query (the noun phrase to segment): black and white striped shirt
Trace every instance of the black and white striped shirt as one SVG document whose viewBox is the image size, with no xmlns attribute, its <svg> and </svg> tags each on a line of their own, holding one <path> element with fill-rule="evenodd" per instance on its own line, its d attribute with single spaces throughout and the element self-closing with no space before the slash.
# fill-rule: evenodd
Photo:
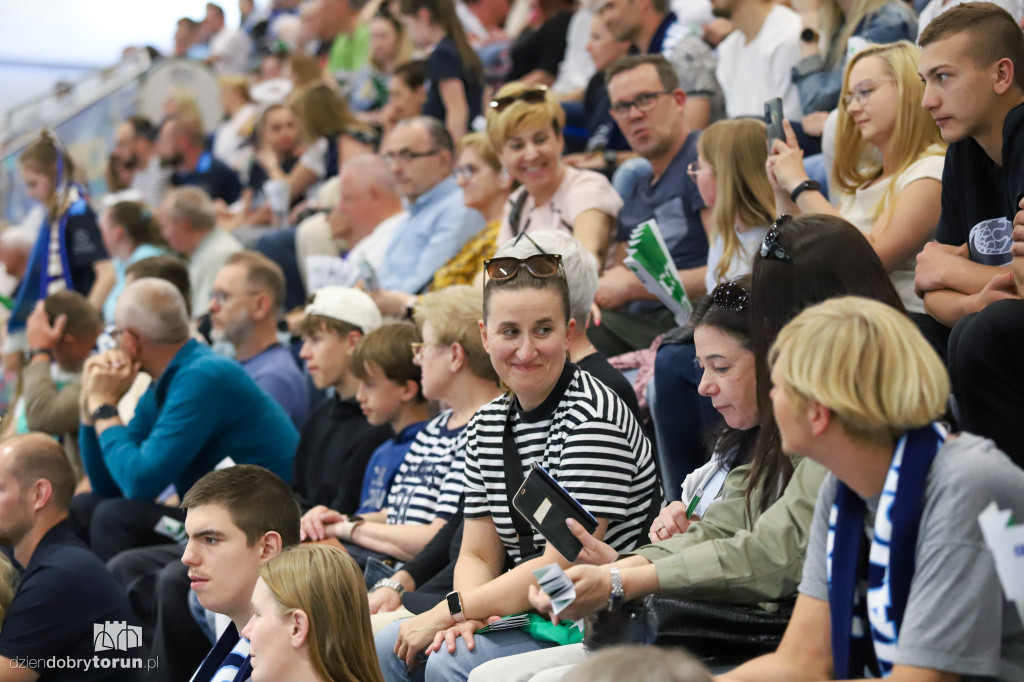
<svg viewBox="0 0 1024 682">
<path fill-rule="evenodd" d="M 430 524 L 438 517 L 448 518 L 455 513 L 462 490 L 462 460 L 465 450 L 464 445 L 466 426 L 448 430 L 447 425 L 452 413 L 451 409 L 440 412 L 416 436 L 388 491 L 387 502 L 387 524 Z M 454 499 L 454 505 L 443 503 Z"/>
<path fill-rule="evenodd" d="M 646 519 L 653 503 L 660 506 L 661 494 L 650 444 L 630 411 L 616 394 L 588 373 L 568 362 L 559 382 L 545 401 L 534 410 L 523 412 L 516 401 L 512 411 L 513 429 L 524 477 L 533 462 L 539 463 L 577 500 L 596 517 L 610 519 L 604 541 L 621 553 L 630 550 L 646 537 Z M 483 407 L 467 425 L 465 469 L 465 518 L 491 517 L 506 550 L 517 564 L 521 558 L 509 507 L 503 467 L 503 435 L 511 397 L 503 396 Z M 540 551 L 545 547 L 545 538 L 534 530 L 533 543 Z"/>
</svg>

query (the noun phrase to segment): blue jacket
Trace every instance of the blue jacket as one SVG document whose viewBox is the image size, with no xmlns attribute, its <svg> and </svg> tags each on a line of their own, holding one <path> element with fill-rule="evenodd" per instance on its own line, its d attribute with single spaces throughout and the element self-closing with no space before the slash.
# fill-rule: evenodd
<svg viewBox="0 0 1024 682">
<path fill-rule="evenodd" d="M 240 364 L 219 356 L 193 339 L 180 349 L 159 379 L 153 383 L 139 401 L 134 417 L 128 425 L 107 428 L 98 439 L 94 427 L 82 425 L 79 440 L 83 462 L 95 493 L 105 496 L 122 495 L 130 499 L 152 500 L 171 483 L 181 496 L 200 478 L 229 456 L 236 464 L 260 464 L 290 483 L 298 432 L 282 407 L 259 388 Z"/>
</svg>

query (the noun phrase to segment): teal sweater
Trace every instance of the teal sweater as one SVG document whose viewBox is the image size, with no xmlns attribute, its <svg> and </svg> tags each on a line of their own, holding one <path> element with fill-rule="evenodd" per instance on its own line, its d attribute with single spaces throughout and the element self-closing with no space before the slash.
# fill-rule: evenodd
<svg viewBox="0 0 1024 682">
<path fill-rule="evenodd" d="M 159 379 L 152 384 L 139 401 L 134 417 L 128 425 L 108 428 L 98 438 L 92 426 L 81 426 L 79 437 L 82 459 L 94 492 L 103 496 L 123 496 L 130 499 L 153 500 L 171 483 L 181 496 L 200 478 L 229 456 L 236 464 L 260 464 L 290 483 L 298 432 L 281 406 L 258 387 L 238 363 L 217 355 L 193 339 L 180 349 Z"/>
</svg>

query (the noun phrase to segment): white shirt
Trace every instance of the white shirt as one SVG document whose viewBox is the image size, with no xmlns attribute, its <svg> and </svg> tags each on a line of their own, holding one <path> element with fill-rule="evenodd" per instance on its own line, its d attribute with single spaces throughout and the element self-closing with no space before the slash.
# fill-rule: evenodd
<svg viewBox="0 0 1024 682">
<path fill-rule="evenodd" d="M 559 65 L 557 77 L 552 87 L 552 91 L 557 94 L 566 94 L 586 88 L 596 69 L 592 59 L 586 49 L 592 21 L 597 9 L 597 3 L 592 2 L 580 5 L 570 20 L 566 38 L 566 50 L 562 61 Z"/>
<path fill-rule="evenodd" d="M 940 147 L 934 146 L 927 151 L 934 152 L 921 157 L 907 168 L 902 174 L 879 181 L 869 187 L 857 189 L 854 194 L 842 194 L 838 208 L 841 215 L 866 235 L 871 233 L 874 226 L 876 209 L 891 184 L 895 182 L 895 194 L 889 199 L 892 200 L 911 183 L 917 180 L 930 178 L 941 182 L 945 158 Z M 916 253 L 890 273 L 890 278 L 906 309 L 910 312 L 925 313 L 923 302 L 914 292 L 914 278 L 916 263 Z M 899 229 L 896 225 L 887 229 Z M 887 206 L 882 210 L 888 210 L 891 206 Z"/>
<path fill-rule="evenodd" d="M 245 104 L 229 119 L 221 123 L 214 132 L 212 152 L 215 157 L 239 173 L 246 171 L 253 154 L 253 147 L 249 142 L 258 114 L 258 107 L 254 104 Z"/>
<path fill-rule="evenodd" d="M 722 278 L 717 277 L 718 265 L 723 257 L 724 247 L 724 241 L 718 234 L 713 235 L 710 242 L 705 279 L 706 293 L 711 293 L 716 285 L 725 281 L 731 281 L 752 271 L 752 263 L 754 255 L 759 249 L 767 232 L 767 227 L 755 227 L 742 232 L 737 232 L 740 250 L 734 254 L 729 267 Z"/>
<path fill-rule="evenodd" d="M 216 57 L 215 68 L 221 73 L 244 74 L 247 70 L 247 63 L 252 47 L 252 43 L 250 39 L 243 31 L 224 28 L 210 39 L 210 55 Z"/>
<path fill-rule="evenodd" d="M 320 255 L 311 255 L 306 258 L 307 284 L 309 291 L 315 291 L 325 286 L 334 285 L 352 287 L 361 279 L 362 273 L 359 268 L 360 261 L 365 260 L 377 271 L 386 256 L 392 238 L 396 228 L 407 216 L 407 212 L 403 211 L 382 221 L 374 230 L 354 247 L 343 257 Z"/>
<path fill-rule="evenodd" d="M 786 7 L 775 5 L 768 14 L 758 34 L 748 43 L 745 34 L 738 30 L 734 31 L 721 42 L 718 48 L 717 78 L 725 96 L 727 117 L 732 118 L 743 116 L 763 117 L 765 100 L 781 97 L 786 118 L 799 121 L 803 115 L 797 88 L 792 79 L 792 69 L 800 59 L 800 34 L 803 26 L 799 15 Z"/>
</svg>

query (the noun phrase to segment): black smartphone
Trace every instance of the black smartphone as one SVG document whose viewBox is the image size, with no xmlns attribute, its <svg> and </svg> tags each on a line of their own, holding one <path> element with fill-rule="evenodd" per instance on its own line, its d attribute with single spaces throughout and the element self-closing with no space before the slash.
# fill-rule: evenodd
<svg viewBox="0 0 1024 682">
<path fill-rule="evenodd" d="M 765 102 L 765 110 L 764 119 L 767 126 L 767 141 L 769 152 L 777 138 L 785 141 L 785 135 L 782 123 L 783 119 L 783 104 L 781 98 L 773 98 Z"/>
</svg>

